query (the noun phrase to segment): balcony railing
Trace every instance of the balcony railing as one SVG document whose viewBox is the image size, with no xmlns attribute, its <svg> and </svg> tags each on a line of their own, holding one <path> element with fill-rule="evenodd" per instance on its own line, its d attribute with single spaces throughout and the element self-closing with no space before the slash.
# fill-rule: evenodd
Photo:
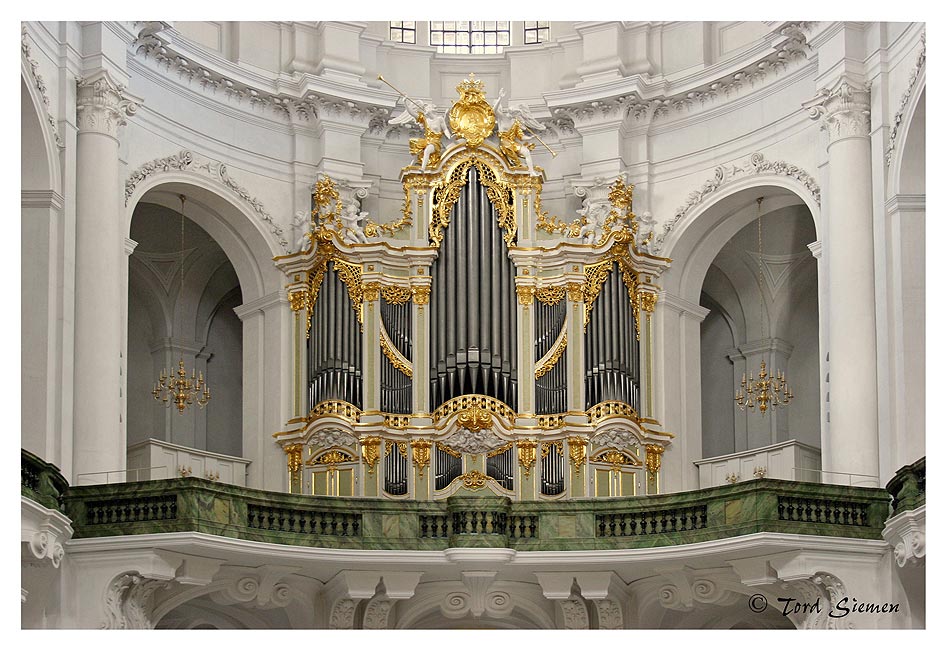
<svg viewBox="0 0 946 650">
<path fill-rule="evenodd" d="M 914 463 L 903 467 L 897 471 L 893 479 L 887 483 L 886 488 L 893 497 L 892 509 L 894 515 L 915 509 L 925 504 L 925 456 Z"/>
<path fill-rule="evenodd" d="M 440 550 L 450 547 L 506 547 L 522 550 L 560 550 L 642 548 L 701 542 L 761 532 L 784 533 L 879 540 L 890 506 L 890 495 L 882 489 L 761 479 L 696 491 L 652 496 L 554 502 L 512 502 L 503 496 L 458 494 L 443 501 L 395 501 L 382 499 L 319 497 L 261 491 L 189 477 L 129 484 L 70 487 L 64 498 L 66 513 L 72 519 L 76 538 L 189 531 L 263 542 L 327 548 Z"/>
<path fill-rule="evenodd" d="M 62 510 L 61 503 L 62 496 L 68 487 L 68 483 L 61 473 L 58 467 L 41 459 L 25 449 L 21 451 L 21 494 L 50 509 Z"/>
</svg>

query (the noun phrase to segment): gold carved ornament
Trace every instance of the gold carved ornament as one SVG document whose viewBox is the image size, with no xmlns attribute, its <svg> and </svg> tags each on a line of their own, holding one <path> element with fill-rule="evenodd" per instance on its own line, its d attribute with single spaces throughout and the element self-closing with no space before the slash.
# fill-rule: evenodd
<svg viewBox="0 0 946 650">
<path fill-rule="evenodd" d="M 387 303 L 399 305 L 404 303 L 411 299 L 413 292 L 411 286 L 389 285 L 383 285 L 381 288 L 381 296 Z"/>
<path fill-rule="evenodd" d="M 519 440 L 516 444 L 518 451 L 519 464 L 523 467 L 523 474 L 525 478 L 529 478 L 532 469 L 536 461 L 536 454 L 537 442 L 533 440 Z"/>
<path fill-rule="evenodd" d="M 530 285 L 517 285 L 516 290 L 519 304 L 526 306 L 531 305 L 534 299 L 535 288 Z"/>
<path fill-rule="evenodd" d="M 380 448 L 381 438 L 377 436 L 368 436 L 361 440 L 363 459 L 368 468 L 368 473 L 373 474 L 375 468 L 380 458 Z"/>
<path fill-rule="evenodd" d="M 566 288 L 562 286 L 549 286 L 547 287 L 536 288 L 534 292 L 535 298 L 540 302 L 548 306 L 553 306 L 565 298 L 566 292 Z"/>
<path fill-rule="evenodd" d="M 412 450 L 413 461 L 419 472 L 419 478 L 423 478 L 424 469 L 430 465 L 430 451 L 432 444 L 429 440 L 419 439 L 410 441 L 410 446 Z"/>
<path fill-rule="evenodd" d="M 583 325 L 586 332 L 594 304 L 601 292 L 603 285 L 612 269 L 613 263 L 612 259 L 593 264 L 587 265 L 584 271 L 585 281 L 582 287 L 583 298 L 586 306 Z"/>
<path fill-rule="evenodd" d="M 459 476 L 458 479 L 462 480 L 464 487 L 465 487 L 471 490 L 477 490 L 483 488 L 490 477 L 476 470 L 472 470 Z"/>
<path fill-rule="evenodd" d="M 406 458 L 408 454 L 407 449 L 407 441 L 399 441 L 385 440 L 385 454 L 386 456 L 392 453 L 392 451 L 396 449 L 397 453 Z"/>
<path fill-rule="evenodd" d="M 579 474 L 581 467 L 584 463 L 586 458 L 586 445 L 587 441 L 583 438 L 579 437 L 571 437 L 567 438 L 569 450 L 569 456 L 572 463 L 574 472 L 576 476 Z"/>
<path fill-rule="evenodd" d="M 566 327 L 563 325 L 561 332 L 547 353 L 537 362 L 537 366 L 535 372 L 535 379 L 539 379 L 550 371 L 558 362 L 564 353 L 567 346 L 567 340 Z"/>
<path fill-rule="evenodd" d="M 416 285 L 412 287 L 413 300 L 414 304 L 421 306 L 429 304 L 430 294 L 430 286 L 424 285 Z"/>
<path fill-rule="evenodd" d="M 664 447 L 656 444 L 646 444 L 646 451 L 645 464 L 647 472 L 653 476 L 660 470 L 661 464 L 661 456 L 664 451 Z"/>
<path fill-rule="evenodd" d="M 480 181 L 486 189 L 487 197 L 498 213 L 498 224 L 504 231 L 503 239 L 508 247 L 514 245 L 517 231 L 514 203 L 514 193 L 516 186 L 505 179 L 500 179 L 498 173 L 486 162 L 486 156 L 475 150 L 469 150 L 455 158 L 459 160 L 449 173 L 446 181 L 439 181 L 434 184 L 432 219 L 429 228 L 429 236 L 434 246 L 439 247 L 444 239 L 443 229 L 450 224 L 450 212 L 467 183 L 467 172 L 474 165 L 479 173 Z"/>
<path fill-rule="evenodd" d="M 292 443 L 283 447 L 283 449 L 286 454 L 288 471 L 293 474 L 299 471 L 302 466 L 302 459 L 303 443 Z"/>
<path fill-rule="evenodd" d="M 458 139 L 465 140 L 468 147 L 476 148 L 491 134 L 496 124 L 495 115 L 492 107 L 485 98 L 485 88 L 482 80 L 476 80 L 474 74 L 470 73 L 469 78 L 460 82 L 456 88 L 461 97 L 453 106 L 449 112 L 450 128 Z"/>
<path fill-rule="evenodd" d="M 307 307 L 308 301 L 308 291 L 304 289 L 303 290 L 293 291 L 289 293 L 289 300 L 292 311 L 299 311 Z"/>
<path fill-rule="evenodd" d="M 324 465 L 328 467 L 329 471 L 334 471 L 339 463 L 351 462 L 355 460 L 354 456 L 341 450 L 336 449 L 332 449 L 325 452 L 307 463 L 311 465 Z"/>
<path fill-rule="evenodd" d="M 412 363 L 404 357 L 391 340 L 382 322 L 380 325 L 380 345 L 382 353 L 387 357 L 393 367 L 404 374 L 411 379 L 413 375 L 413 370 Z"/>
<path fill-rule="evenodd" d="M 460 413 L 457 419 L 458 425 L 472 432 L 476 432 L 482 430 L 492 427 L 492 416 L 490 412 L 479 407 L 475 399 L 471 405 Z"/>
<path fill-rule="evenodd" d="M 611 471 L 617 472 L 624 466 L 632 466 L 640 464 L 633 457 L 617 449 L 607 449 L 595 455 L 591 458 L 591 462 L 606 463 L 611 466 Z"/>
<path fill-rule="evenodd" d="M 399 219 L 379 224 L 369 219 L 366 223 L 364 229 L 365 236 L 370 238 L 377 237 L 382 233 L 393 236 L 401 230 L 412 225 L 411 183 L 405 182 L 404 187 L 405 196 L 403 206 L 401 211 L 402 215 Z M 439 162 L 439 152 L 437 158 Z"/>
</svg>

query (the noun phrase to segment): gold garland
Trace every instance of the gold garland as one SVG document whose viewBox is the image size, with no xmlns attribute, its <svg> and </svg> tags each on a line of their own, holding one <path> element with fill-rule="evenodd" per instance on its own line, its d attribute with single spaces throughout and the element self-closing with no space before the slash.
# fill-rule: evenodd
<svg viewBox="0 0 946 650">
<path fill-rule="evenodd" d="M 502 454 L 512 448 L 516 441 L 510 441 L 505 444 L 494 450 L 487 452 L 486 457 L 491 458 Z"/>
<path fill-rule="evenodd" d="M 380 295 L 387 303 L 397 305 L 402 304 L 411 299 L 413 292 L 412 287 L 408 286 L 394 285 L 382 285 L 380 291 Z"/>
<path fill-rule="evenodd" d="M 549 286 L 535 289 L 534 294 L 536 299 L 547 306 L 553 306 L 565 298 L 566 292 L 566 288 L 563 286 Z"/>
<path fill-rule="evenodd" d="M 413 370 L 412 363 L 402 355 L 390 339 L 382 321 L 380 324 L 380 345 L 382 353 L 387 357 L 393 367 L 404 374 L 410 379 L 413 375 Z"/>
<path fill-rule="evenodd" d="M 538 379 L 548 373 L 558 362 L 562 356 L 567 346 L 567 340 L 566 327 L 563 325 L 560 333 L 550 350 L 537 362 L 537 366 L 535 372 L 535 378 Z"/>
</svg>

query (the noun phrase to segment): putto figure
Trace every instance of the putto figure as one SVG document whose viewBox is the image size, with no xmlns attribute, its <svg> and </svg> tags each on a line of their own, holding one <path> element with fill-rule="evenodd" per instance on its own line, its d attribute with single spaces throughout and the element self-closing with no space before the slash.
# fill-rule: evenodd
<svg viewBox="0 0 946 650">
<path fill-rule="evenodd" d="M 501 152 L 511 167 L 521 167 L 523 158 L 530 175 L 535 173 L 531 152 L 535 147 L 535 143 L 527 141 L 534 139 L 535 135 L 526 135 L 523 131 L 523 126 L 535 132 L 545 130 L 545 126 L 533 117 L 527 105 L 510 106 L 503 108 L 500 103 L 505 94 L 505 89 L 501 89 L 498 97 L 492 106 L 498 122 L 498 136 Z"/>
<path fill-rule="evenodd" d="M 348 204 L 341 212 L 340 217 L 342 224 L 342 235 L 344 243 L 369 243 L 363 229 L 362 222 L 369 216 L 367 212 L 363 211 L 359 211 L 357 206 L 353 204 Z"/>
<path fill-rule="evenodd" d="M 408 124 L 413 118 L 424 130 L 424 138 L 411 138 L 409 144 L 411 153 L 416 156 L 422 170 L 438 166 L 443 148 L 442 140 L 445 134 L 448 139 L 452 138 L 444 113 L 437 110 L 433 103 L 427 102 L 417 103 L 405 97 L 405 111 L 397 117 L 389 120 L 389 124 L 394 125 Z"/>
</svg>

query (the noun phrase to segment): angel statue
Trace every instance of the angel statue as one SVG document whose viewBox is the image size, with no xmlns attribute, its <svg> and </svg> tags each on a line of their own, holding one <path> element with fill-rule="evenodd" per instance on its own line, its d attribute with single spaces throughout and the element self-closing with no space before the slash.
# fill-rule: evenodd
<svg viewBox="0 0 946 650">
<path fill-rule="evenodd" d="M 439 164 L 442 151 L 442 139 L 445 134 L 449 140 L 452 136 L 446 121 L 445 113 L 437 110 L 433 103 L 427 102 L 418 103 L 406 98 L 405 105 L 406 110 L 397 117 L 388 121 L 389 125 L 399 125 L 408 124 L 413 118 L 424 130 L 424 138 L 411 138 L 409 144 L 411 153 L 416 156 L 422 170 L 426 170 L 430 166 L 434 167 Z"/>
<path fill-rule="evenodd" d="M 603 226 L 609 211 L 607 204 L 601 203 L 593 203 L 584 207 L 577 212 L 581 218 L 582 225 L 578 235 L 582 243 L 586 244 L 590 244 L 594 243 L 598 236 L 599 229 Z"/>
<path fill-rule="evenodd" d="M 498 121 L 498 136 L 502 153 L 511 167 L 520 167 L 524 157 L 529 174 L 535 174 L 531 152 L 535 147 L 535 143 L 526 141 L 534 139 L 535 135 L 524 135 L 523 126 L 534 132 L 545 130 L 545 126 L 533 117 L 528 106 L 523 104 L 501 108 L 500 103 L 506 92 L 502 88 L 493 106 Z"/>
<path fill-rule="evenodd" d="M 653 253 L 652 249 L 654 236 L 654 229 L 656 222 L 649 211 L 645 211 L 641 215 L 637 217 L 638 225 L 638 230 L 635 244 L 640 251 L 648 253 Z"/>
<path fill-rule="evenodd" d="M 340 215 L 342 225 L 343 241 L 350 244 L 359 243 L 368 243 L 368 241 L 361 224 L 369 215 L 364 211 L 359 212 L 357 207 L 353 202 L 344 207 Z"/>
<path fill-rule="evenodd" d="M 299 234 L 293 249 L 298 252 L 304 250 L 310 237 L 311 225 L 311 216 L 304 211 L 297 211 L 292 220 L 291 225 L 294 233 Z"/>
</svg>

